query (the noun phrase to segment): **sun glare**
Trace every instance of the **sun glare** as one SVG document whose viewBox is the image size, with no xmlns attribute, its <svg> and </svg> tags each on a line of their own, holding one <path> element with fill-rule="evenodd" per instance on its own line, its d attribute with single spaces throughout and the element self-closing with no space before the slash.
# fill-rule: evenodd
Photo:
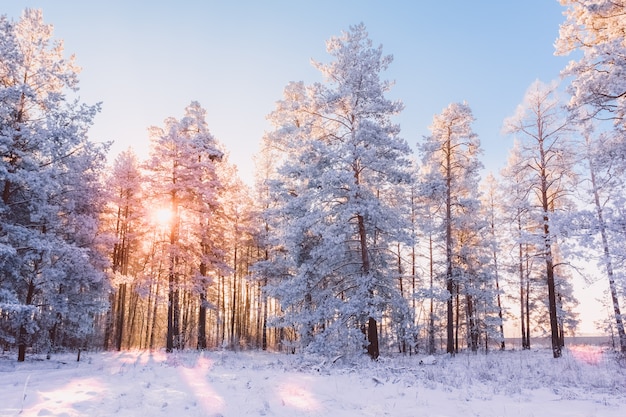
<svg viewBox="0 0 626 417">
<path fill-rule="evenodd" d="M 153 219 L 155 223 L 159 225 L 164 226 L 169 224 L 173 216 L 172 211 L 168 208 L 158 208 L 160 209 L 156 209 L 153 213 Z"/>
</svg>

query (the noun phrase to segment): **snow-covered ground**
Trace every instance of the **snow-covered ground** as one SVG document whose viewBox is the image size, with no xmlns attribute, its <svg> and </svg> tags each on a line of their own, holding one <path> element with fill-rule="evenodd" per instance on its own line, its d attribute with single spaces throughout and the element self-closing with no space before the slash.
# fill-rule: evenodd
<svg viewBox="0 0 626 417">
<path fill-rule="evenodd" d="M 493 352 L 488 354 L 427 357 L 420 356 L 385 358 L 373 363 L 366 358 L 340 358 L 335 361 L 307 356 L 257 352 L 187 352 L 168 355 L 162 352 L 83 353 L 78 363 L 75 354 L 55 355 L 50 360 L 32 355 L 25 363 L 17 363 L 14 355 L 0 357 L 0 416 L 206 416 L 210 417 L 251 416 L 537 416 L 626 417 L 626 368 L 622 368 L 612 356 L 596 347 L 574 347 L 567 350 L 560 360 L 551 359 L 549 350 Z"/>
</svg>

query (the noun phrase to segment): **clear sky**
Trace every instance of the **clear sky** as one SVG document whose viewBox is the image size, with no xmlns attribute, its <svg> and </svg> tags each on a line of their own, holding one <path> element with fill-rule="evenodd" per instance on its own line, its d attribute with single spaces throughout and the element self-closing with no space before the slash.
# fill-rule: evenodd
<svg viewBox="0 0 626 417">
<path fill-rule="evenodd" d="M 147 127 L 161 124 L 167 116 L 181 117 L 185 106 L 195 99 L 207 109 L 209 126 L 214 135 L 226 146 L 245 180 L 250 181 L 253 171 L 252 157 L 264 132 L 271 128 L 265 118 L 289 81 L 321 82 L 321 76 L 310 64 L 310 60 L 326 61 L 325 40 L 361 22 L 365 24 L 375 45 L 383 44 L 384 53 L 394 55 L 394 61 L 383 77 L 397 82 L 389 97 L 402 100 L 406 107 L 399 119 L 403 136 L 413 147 L 428 131 L 432 118 L 451 102 L 467 100 L 477 120 L 474 126 L 485 151 L 484 162 L 487 169 L 497 173 L 504 165 L 512 140 L 500 134 L 503 119 L 512 114 L 530 83 L 536 79 L 547 81 L 557 78 L 568 59 L 553 56 L 553 42 L 557 37 L 563 9 L 556 0 L 496 1 L 483 0 L 413 1 L 376 0 L 256 1 L 177 0 L 173 1 L 108 0 L 104 1 L 39 0 L 0 0 L 0 12 L 16 20 L 25 7 L 42 8 L 46 22 L 54 25 L 56 37 L 64 40 L 67 54 L 74 53 L 83 70 L 80 76 L 82 100 L 88 103 L 103 102 L 103 109 L 96 119 L 90 135 L 93 140 L 114 140 L 111 158 L 131 144 L 141 157 L 147 154 Z"/>
<path fill-rule="evenodd" d="M 253 173 L 252 155 L 257 152 L 260 138 L 270 127 L 265 118 L 289 81 L 321 82 L 321 74 L 310 65 L 310 60 L 328 61 L 324 41 L 361 22 L 365 24 L 375 45 L 383 44 L 384 53 L 394 55 L 394 61 L 383 77 L 397 82 L 389 97 L 404 101 L 405 109 L 399 119 L 403 136 L 412 147 L 425 136 L 434 115 L 452 102 L 467 101 L 477 120 L 474 125 L 485 152 L 483 160 L 487 170 L 496 173 L 505 165 L 512 138 L 501 135 L 502 120 L 513 114 L 529 85 L 537 79 L 547 82 L 557 78 L 569 59 L 552 55 L 564 8 L 555 0 L 455 0 L 439 1 L 355 0 L 175 1 L 109 0 L 105 1 L 37 0 L 0 0 L 0 13 L 17 20 L 25 7 L 43 8 L 45 22 L 55 25 L 55 37 L 64 40 L 66 52 L 76 54 L 78 64 L 82 67 L 80 97 L 86 103 L 103 102 L 103 110 L 96 118 L 89 137 L 96 141 L 114 140 L 110 159 L 131 145 L 140 157 L 147 156 L 147 127 L 154 125 L 161 126 L 167 116 L 182 117 L 185 106 L 195 99 L 208 111 L 207 120 L 212 132 L 226 147 L 245 180 L 251 184 Z M 590 331 L 593 320 L 587 320 L 583 331 Z M 589 300 L 592 296 L 587 291 L 582 297 Z M 595 285 L 596 293 L 605 287 Z"/>
</svg>

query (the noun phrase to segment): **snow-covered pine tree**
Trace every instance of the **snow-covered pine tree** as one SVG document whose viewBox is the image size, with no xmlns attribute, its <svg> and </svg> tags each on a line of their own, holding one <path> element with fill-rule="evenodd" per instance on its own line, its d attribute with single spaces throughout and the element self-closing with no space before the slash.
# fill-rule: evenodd
<svg viewBox="0 0 626 417">
<path fill-rule="evenodd" d="M 447 292 L 447 320 L 446 324 L 447 342 L 447 352 L 452 354 L 458 351 L 458 330 L 460 303 L 460 296 L 465 295 L 467 312 L 470 319 L 468 323 L 468 331 L 473 348 L 477 341 L 477 323 L 474 314 L 474 281 L 482 274 L 476 269 L 478 250 L 482 245 L 480 237 L 480 230 L 488 225 L 479 216 L 480 201 L 477 195 L 479 180 L 479 170 L 483 167 L 478 158 L 480 151 L 480 142 L 470 126 L 474 120 L 470 107 L 464 103 L 452 103 L 439 114 L 435 116 L 430 128 L 432 133 L 423 143 L 419 144 L 424 170 L 422 179 L 421 194 L 441 207 L 435 216 L 441 226 L 440 231 L 443 242 L 445 265 L 445 285 Z M 465 294 L 461 292 L 462 287 L 466 289 Z"/>
<path fill-rule="evenodd" d="M 560 0 L 567 8 L 564 14 L 567 20 L 561 25 L 559 36 L 555 44 L 557 55 L 568 55 L 575 52 L 582 52 L 582 56 L 576 60 L 572 60 L 562 72 L 563 76 L 572 77 L 570 88 L 571 95 L 570 106 L 575 109 L 585 107 L 591 110 L 584 114 L 600 119 L 613 120 L 622 130 L 626 127 L 624 123 L 626 116 L 626 83 L 624 75 L 626 68 L 626 41 L 624 35 L 626 28 L 626 20 L 623 16 L 626 12 L 626 3 L 622 0 Z"/>
<path fill-rule="evenodd" d="M 568 195 L 576 181 L 574 148 L 562 104 L 559 100 L 556 83 L 546 84 L 536 80 L 528 89 L 521 104 L 517 108 L 516 114 L 505 121 L 505 128 L 507 132 L 516 136 L 520 142 L 520 154 L 523 162 L 519 168 L 528 173 L 527 193 L 533 206 L 531 213 L 534 218 L 532 223 L 540 226 L 533 232 L 542 240 L 537 254 L 543 258 L 545 265 L 545 276 L 548 293 L 548 303 L 553 355 L 556 359 L 562 355 L 558 303 L 558 287 L 555 273 L 554 246 L 557 238 L 553 231 L 555 212 L 565 207 Z"/>
<path fill-rule="evenodd" d="M 333 59 L 329 64 L 313 63 L 325 77 L 326 82 L 307 87 L 300 83 L 290 84 L 285 91 L 285 98 L 270 117 L 276 129 L 274 136 L 286 153 L 279 178 L 270 183 L 276 200 L 275 208 L 267 210 L 273 247 L 265 272 L 274 268 L 282 274 L 275 282 L 272 294 L 280 299 L 283 308 L 282 325 L 296 327 L 302 348 L 325 353 L 353 351 L 365 348 L 373 359 L 379 356 L 378 326 L 385 311 L 406 310 L 407 306 L 394 283 L 397 273 L 389 250 L 397 241 L 407 241 L 405 220 L 385 199 L 394 187 L 409 181 L 408 171 L 410 147 L 398 136 L 399 128 L 391 122 L 391 117 L 401 111 L 402 105 L 384 98 L 391 84 L 379 78 L 391 61 L 391 56 L 383 56 L 381 47 L 374 48 L 363 24 L 327 41 L 327 50 Z"/>
<path fill-rule="evenodd" d="M 520 328 L 522 343 L 522 349 L 530 349 L 530 330 L 532 277 L 536 268 L 536 263 L 534 259 L 535 246 L 541 243 L 529 232 L 539 226 L 531 224 L 531 213 L 532 205 L 529 200 L 529 182 L 531 178 L 528 171 L 524 169 L 525 161 L 522 156 L 520 143 L 515 139 L 513 147 L 510 151 L 507 165 L 501 172 L 501 203 L 503 210 L 502 220 L 509 226 L 504 231 L 506 247 L 511 249 L 502 252 L 512 254 L 506 262 L 510 271 L 510 284 L 519 287 L 519 306 Z"/>
<path fill-rule="evenodd" d="M 586 120 L 593 118 L 603 121 L 612 121 L 616 134 L 605 133 L 591 137 L 588 130 L 585 134 L 587 141 L 586 152 L 595 210 L 595 226 L 601 240 L 600 244 L 603 255 L 603 267 L 606 271 L 609 282 L 612 308 L 614 313 L 622 352 L 626 352 L 626 337 L 620 309 L 614 269 L 622 262 L 615 262 L 615 252 L 621 252 L 621 242 L 616 245 L 611 243 L 611 223 L 623 224 L 624 220 L 619 214 L 623 205 L 619 200 L 623 200 L 623 172 L 624 135 L 626 111 L 624 72 L 626 68 L 626 43 L 624 39 L 626 3 L 622 1 L 596 0 L 563 0 L 562 4 L 568 8 L 565 12 L 566 20 L 561 26 L 556 45 L 556 54 L 567 55 L 582 51 L 582 56 L 570 62 L 562 74 L 573 78 L 569 87 L 571 93 L 570 108 L 578 119 Z M 616 234 L 621 236 L 617 241 L 623 241 L 623 231 Z M 619 225 L 616 230 L 623 229 Z"/>
<path fill-rule="evenodd" d="M 181 301 L 182 295 L 194 296 L 199 306 L 198 313 L 203 319 L 206 309 L 206 291 L 212 274 L 227 272 L 220 240 L 213 232 L 219 229 L 218 224 L 225 219 L 220 218 L 223 211 L 220 195 L 223 185 L 217 172 L 224 155 L 219 144 L 209 131 L 206 121 L 206 111 L 195 101 L 185 108 L 185 115 L 180 121 L 172 117 L 165 120 L 163 128 L 153 126 L 150 130 L 151 147 L 150 157 L 146 165 L 150 194 L 156 208 L 169 209 L 172 214 L 168 224 L 169 257 L 168 284 L 168 303 L 166 348 L 168 352 L 184 347 L 186 341 L 181 333 L 182 320 L 181 315 L 182 310 Z M 205 341 L 199 340 L 199 347 L 206 346 Z M 197 334 L 206 334 L 202 326 Z M 205 320 L 199 320 L 199 325 L 203 326 Z"/>
<path fill-rule="evenodd" d="M 502 249 L 500 242 L 503 233 L 502 222 L 502 217 L 503 207 L 500 203 L 500 185 L 493 174 L 489 173 L 483 184 L 482 199 L 482 208 L 484 215 L 488 223 L 487 231 L 491 257 L 490 268 L 495 286 L 495 293 L 497 318 L 489 315 L 489 303 L 485 301 L 486 312 L 487 316 L 485 320 L 488 324 L 485 329 L 486 333 L 493 333 L 492 328 L 497 326 L 498 330 L 496 338 L 499 342 L 501 351 L 505 349 L 504 326 L 504 314 L 502 300 L 503 296 L 502 283 L 502 260 L 500 254 Z"/>
<path fill-rule="evenodd" d="M 103 224 L 103 232 L 109 234 L 112 240 L 108 248 L 111 260 L 110 276 L 111 284 L 111 291 L 109 295 L 109 309 L 107 313 L 103 347 L 107 350 L 111 341 L 117 351 L 121 350 L 126 324 L 126 317 L 127 293 L 134 288 L 128 288 L 134 281 L 140 271 L 138 263 L 140 254 L 142 249 L 140 244 L 146 232 L 146 211 L 143 186 L 144 179 L 140 169 L 140 163 L 132 150 L 128 149 L 117 156 L 112 165 L 106 184 L 109 195 L 106 215 Z"/>
<path fill-rule="evenodd" d="M 9 22 L 6 17 L 0 17 L 0 183 L 3 192 L 0 202 L 0 259 L 4 342 L 18 347 L 18 361 L 24 361 L 27 346 L 59 345 L 81 347 L 92 330 L 94 316 L 104 305 L 101 295 L 105 284 L 103 272 L 105 261 L 96 249 L 99 212 L 103 203 L 99 178 L 103 166 L 105 149 L 87 140 L 87 131 L 98 108 L 70 100 L 66 94 L 78 90 L 78 70 L 73 59 L 63 59 L 63 44 L 52 39 L 52 26 L 44 24 L 41 10 L 26 9 L 18 22 Z"/>
<path fill-rule="evenodd" d="M 609 286 L 609 293 L 614 322 L 618 337 L 621 353 L 626 355 L 626 335 L 620 300 L 620 275 L 623 271 L 622 264 L 623 257 L 624 220 L 620 215 L 619 207 L 623 207 L 624 201 L 624 179 L 623 153 L 619 151 L 623 144 L 622 135 L 615 131 L 596 133 L 591 124 L 585 124 L 583 131 L 584 140 L 582 152 L 585 156 L 587 164 L 587 175 L 589 185 L 586 190 L 592 199 L 593 210 L 581 212 L 580 232 L 583 237 L 580 241 L 582 246 L 591 248 L 600 254 L 598 265 L 606 274 Z"/>
</svg>

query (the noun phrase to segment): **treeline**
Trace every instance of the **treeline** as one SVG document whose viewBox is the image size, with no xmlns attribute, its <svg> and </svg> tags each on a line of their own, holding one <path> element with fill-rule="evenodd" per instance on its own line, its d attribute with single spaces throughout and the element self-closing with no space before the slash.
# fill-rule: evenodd
<svg viewBox="0 0 626 417">
<path fill-rule="evenodd" d="M 150 157 L 141 162 L 130 149 L 118 155 L 109 167 L 104 164 L 108 148 L 89 141 L 86 134 L 98 109 L 69 99 L 67 94 L 78 89 L 78 74 L 72 60 L 65 59 L 40 11 L 26 10 L 18 22 L 0 18 L 0 187 L 0 342 L 24 360 L 27 350 L 50 352 L 61 348 L 167 349 L 247 348 L 313 352 L 331 355 L 365 352 L 375 359 L 383 352 L 422 352 L 505 349 L 504 322 L 514 323 L 527 349 L 533 335 L 551 335 L 553 357 L 560 357 L 565 334 L 577 328 L 571 284 L 574 264 L 595 259 L 608 284 L 612 314 L 607 325 L 619 335 L 621 352 L 626 352 L 626 341 L 620 307 L 623 302 L 624 174 L 623 93 L 619 76 L 623 64 L 612 57 L 623 48 L 622 3 L 569 2 L 556 52 L 583 51 L 583 57 L 563 71 L 572 78 L 567 102 L 556 84 L 532 83 L 515 114 L 504 122 L 514 140 L 507 165 L 499 175 L 481 179 L 481 142 L 472 129 L 473 115 L 468 103 L 452 103 L 434 117 L 428 137 L 418 143 L 418 160 L 392 120 L 404 106 L 385 97 L 392 84 L 380 77 L 393 60 L 371 41 L 362 23 L 328 42 L 329 64 L 314 63 L 327 81 L 310 85 L 290 82 L 268 118 L 274 127 L 261 140 L 255 186 L 244 185 L 228 158 L 228 149 L 211 135 L 203 107 L 192 101 L 180 119 L 173 117 L 150 129 Z"/>
</svg>

